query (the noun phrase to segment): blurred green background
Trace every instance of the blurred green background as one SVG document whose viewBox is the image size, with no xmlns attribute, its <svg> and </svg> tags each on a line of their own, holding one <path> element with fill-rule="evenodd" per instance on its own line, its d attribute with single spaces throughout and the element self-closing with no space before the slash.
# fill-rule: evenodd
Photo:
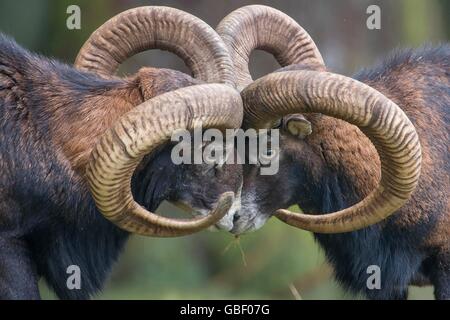
<svg viewBox="0 0 450 320">
<path fill-rule="evenodd" d="M 350 0 L 334 1 L 330 0 L 226 1 L 214 2 L 210 1 L 178 0 L 163 1 L 103 0 L 53 0 L 1 0 L 0 5 L 0 31 L 12 36 L 24 47 L 72 64 L 79 49 L 92 31 L 112 16 L 126 9 L 144 5 L 164 5 L 178 8 L 196 15 L 214 27 L 229 12 L 244 5 L 257 3 L 273 6 L 287 13 L 301 24 L 314 39 L 330 69 L 342 74 L 351 75 L 361 67 L 369 66 L 396 47 L 414 47 L 426 42 L 437 43 L 450 40 L 450 0 L 414 0 L 384 1 Z M 231 235 L 220 232 L 203 232 L 193 236 L 174 239 L 158 239 L 133 236 L 128 244 L 103 292 L 96 298 L 105 299 L 293 299 L 299 296 L 304 299 L 351 299 L 358 298 L 343 292 L 333 280 L 331 270 L 324 260 L 322 252 L 310 233 L 300 231 L 272 219 L 267 225 L 255 233 L 243 236 L 237 242 Z M 128 74 L 135 72 L 140 66 L 147 65 L 172 68 L 187 71 L 182 61 L 172 54 L 156 50 L 134 56 L 122 66 L 121 73 Z M 260 52 L 254 52 L 250 67 L 255 78 L 278 68 L 277 63 L 270 55 Z M 366 9 L 372 3 L 381 7 L 381 30 L 367 30 L 366 25 Z M 81 30 L 70 30 L 66 29 L 67 7 L 76 3 L 81 9 Z M 432 299 L 432 288 L 411 288 L 410 299 Z M 42 284 L 43 297 L 51 299 L 55 296 Z"/>
</svg>

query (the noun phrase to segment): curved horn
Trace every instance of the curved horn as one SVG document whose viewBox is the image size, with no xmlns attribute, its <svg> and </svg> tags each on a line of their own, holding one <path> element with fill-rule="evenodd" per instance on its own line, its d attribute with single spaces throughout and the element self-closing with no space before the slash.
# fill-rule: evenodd
<svg viewBox="0 0 450 320">
<path fill-rule="evenodd" d="M 374 89 L 353 79 L 327 72 L 305 71 L 289 71 L 271 74 L 256 81 L 243 91 L 244 109 L 245 116 L 258 128 L 264 127 L 270 123 L 273 118 L 292 113 L 320 113 L 346 121 L 359 127 L 374 144 L 381 160 L 381 181 L 375 190 L 360 202 L 344 210 L 324 215 L 307 215 L 295 213 L 285 210 L 277 210 L 276 217 L 293 226 L 318 233 L 332 233 L 353 231 L 376 223 L 390 215 L 407 201 L 418 182 L 421 166 L 421 149 L 418 136 L 413 125 L 404 113 L 396 104 Z"/>
<path fill-rule="evenodd" d="M 148 211 L 134 201 L 131 191 L 131 177 L 136 167 L 145 155 L 152 152 L 156 147 L 169 140 L 174 131 L 180 129 L 190 130 L 201 125 L 206 128 L 211 127 L 224 129 L 229 128 L 239 128 L 242 120 L 242 101 L 238 92 L 227 85 L 215 84 L 206 84 L 182 88 L 156 97 L 143 103 L 124 115 L 100 138 L 91 155 L 91 159 L 87 166 L 86 173 L 92 195 L 100 212 L 108 219 L 121 228 L 134 233 L 150 236 L 169 237 L 191 234 L 214 224 L 220 220 L 231 206 L 233 197 L 232 192 L 223 194 L 214 212 L 207 216 L 190 220 L 181 220 L 162 217 Z"/>
<path fill-rule="evenodd" d="M 232 12 L 221 21 L 216 29 L 219 34 L 227 46 L 235 68 L 237 86 L 240 91 L 253 81 L 249 69 L 249 57 L 253 50 L 257 49 L 261 49 L 273 54 L 281 66 L 285 66 L 299 63 L 313 65 L 324 70 L 324 63 L 320 53 L 312 39 L 306 31 L 291 18 L 280 11 L 273 8 L 261 5 L 250 5 L 238 9 Z"/>
<path fill-rule="evenodd" d="M 193 73 L 194 77 L 207 82 L 215 82 L 224 83 L 234 86 L 234 77 L 232 69 L 232 64 L 225 45 L 219 35 L 207 24 L 194 16 L 180 10 L 168 7 L 148 6 L 131 9 L 123 12 L 110 19 L 96 30 L 82 47 L 75 61 L 75 66 L 80 70 L 93 72 L 102 75 L 113 75 L 120 64 L 133 55 L 143 51 L 156 48 L 170 51 L 181 57 Z"/>
</svg>

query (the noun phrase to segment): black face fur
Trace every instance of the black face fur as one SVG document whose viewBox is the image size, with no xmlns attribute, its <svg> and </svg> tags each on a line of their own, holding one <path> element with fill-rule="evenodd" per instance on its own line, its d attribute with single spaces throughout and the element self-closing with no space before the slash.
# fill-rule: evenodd
<svg viewBox="0 0 450 320">
<path fill-rule="evenodd" d="M 152 155 L 145 157 L 140 166 L 140 170 L 134 175 L 132 182 L 132 186 L 135 193 L 136 200 L 150 210 L 155 210 L 162 201 L 166 200 L 191 210 L 193 215 L 205 215 L 214 208 L 221 194 L 232 191 L 238 198 L 242 184 L 242 166 L 237 164 L 224 164 L 220 167 L 216 165 L 204 163 L 200 164 L 183 164 L 175 165 L 171 159 L 171 155 L 174 144 L 171 143 L 166 145 Z M 218 227 L 222 229 L 230 230 L 232 226 L 232 219 L 236 209 L 231 209 L 228 215 L 218 223 Z"/>
</svg>

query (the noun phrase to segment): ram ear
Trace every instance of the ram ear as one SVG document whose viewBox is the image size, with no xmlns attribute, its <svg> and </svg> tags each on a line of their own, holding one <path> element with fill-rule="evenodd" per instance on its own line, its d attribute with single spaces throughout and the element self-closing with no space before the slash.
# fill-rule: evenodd
<svg viewBox="0 0 450 320">
<path fill-rule="evenodd" d="M 290 114 L 292 115 L 285 116 L 283 119 L 283 128 L 289 132 L 291 134 L 301 139 L 305 139 L 304 138 L 312 133 L 312 129 L 311 124 L 302 114 Z"/>
<path fill-rule="evenodd" d="M 145 101 L 161 94 L 176 90 L 181 88 L 199 84 L 203 82 L 179 71 L 168 69 L 162 69 L 147 67 L 143 67 L 137 72 L 136 77 L 141 94 Z"/>
</svg>

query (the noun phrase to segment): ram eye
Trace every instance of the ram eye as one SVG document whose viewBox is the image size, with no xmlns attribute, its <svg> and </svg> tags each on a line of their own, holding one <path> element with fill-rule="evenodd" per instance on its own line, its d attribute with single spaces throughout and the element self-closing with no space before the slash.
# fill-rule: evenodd
<svg viewBox="0 0 450 320">
<path fill-rule="evenodd" d="M 277 122 L 276 120 L 272 126 L 272 128 L 277 129 L 281 128 L 282 124 L 282 118 L 278 119 Z"/>
<path fill-rule="evenodd" d="M 271 159 L 276 157 L 277 156 L 277 152 L 275 150 L 271 149 L 270 148 L 267 152 L 267 155 L 266 156 Z"/>
<path fill-rule="evenodd" d="M 263 160 L 259 162 L 264 162 L 272 160 L 277 157 L 277 153 L 276 150 L 270 149 L 269 149 L 264 153 L 260 154 L 260 160 Z"/>
</svg>

